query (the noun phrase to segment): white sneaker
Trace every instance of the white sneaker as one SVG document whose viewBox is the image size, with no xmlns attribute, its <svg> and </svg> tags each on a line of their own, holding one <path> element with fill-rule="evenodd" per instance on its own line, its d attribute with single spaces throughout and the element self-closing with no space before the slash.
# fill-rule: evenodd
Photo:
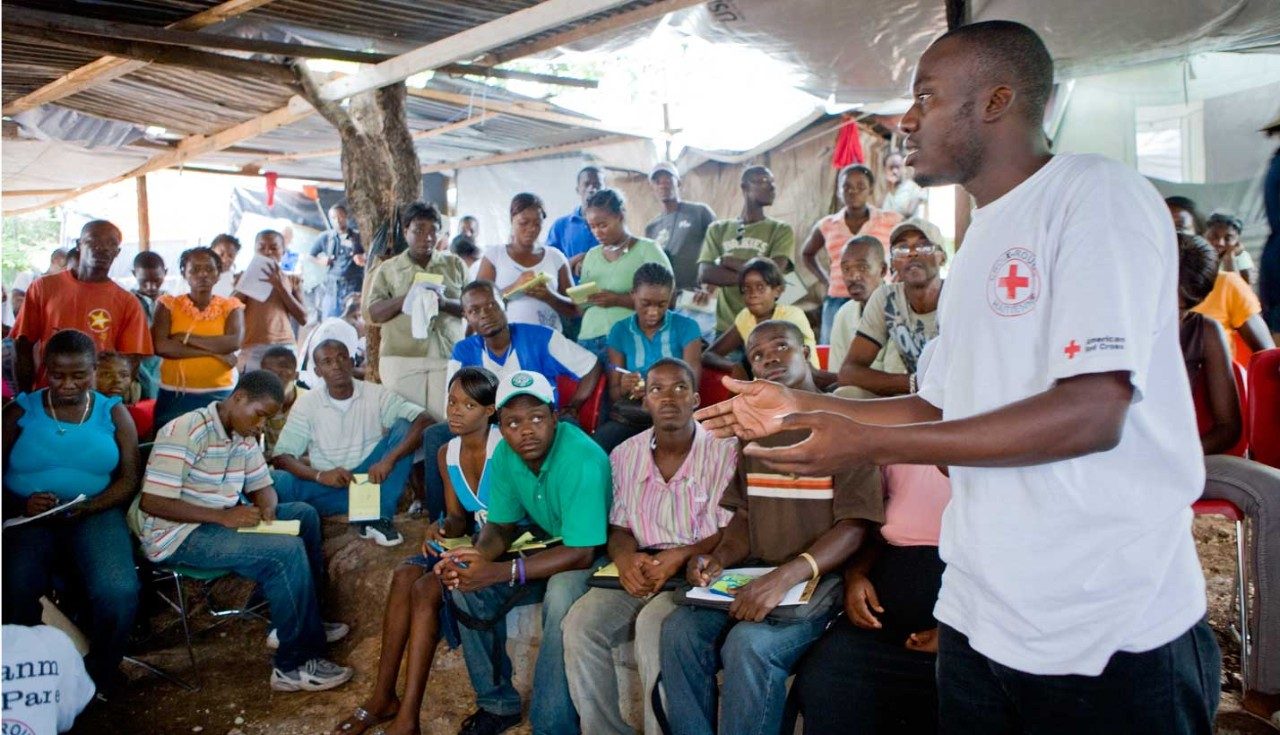
<svg viewBox="0 0 1280 735">
<path fill-rule="evenodd" d="M 350 629 L 347 624 L 339 622 L 324 622 L 323 625 L 325 633 L 326 643 L 333 643 L 343 639 L 349 633 Z M 277 629 L 273 628 L 269 631 L 267 638 L 266 645 L 269 649 L 274 650 L 278 649 L 280 644 Z"/>
<path fill-rule="evenodd" d="M 337 687 L 352 679 L 354 668 L 341 666 L 322 658 L 313 658 L 298 668 L 287 672 L 274 667 L 270 681 L 271 689 L 284 692 L 299 691 L 323 691 Z"/>
<path fill-rule="evenodd" d="M 404 538 L 398 531 L 390 520 L 386 519 L 379 520 L 365 523 L 360 526 L 358 534 L 361 538 L 373 540 L 377 544 L 384 547 L 392 547 L 403 543 Z"/>
</svg>

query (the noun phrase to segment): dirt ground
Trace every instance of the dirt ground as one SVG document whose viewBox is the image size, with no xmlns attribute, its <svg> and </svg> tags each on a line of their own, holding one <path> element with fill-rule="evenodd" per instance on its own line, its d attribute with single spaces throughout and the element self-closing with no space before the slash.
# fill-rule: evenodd
<svg viewBox="0 0 1280 735">
<path fill-rule="evenodd" d="M 333 659 L 357 668 L 354 680 L 340 689 L 318 693 L 276 693 L 269 690 L 270 656 L 265 646 L 266 624 L 252 620 L 235 620 L 197 634 L 195 646 L 202 687 L 191 692 L 130 666 L 125 666 L 133 680 L 123 694 L 106 703 L 94 703 L 79 720 L 73 734 L 86 735 L 129 732 L 138 735 L 175 735 L 198 732 L 207 735 L 308 735 L 327 732 L 366 697 L 378 657 L 381 617 L 390 575 L 396 563 L 420 545 L 424 524 L 403 519 L 398 524 L 406 536 L 406 544 L 387 550 L 357 539 L 341 523 L 326 524 L 326 554 L 334 581 L 326 601 L 326 619 L 347 621 L 353 629 L 349 637 L 332 648 Z M 1277 732 L 1240 711 L 1239 647 L 1231 635 L 1234 546 L 1232 524 L 1219 519 L 1203 518 L 1196 520 L 1195 533 L 1208 585 L 1210 620 L 1224 652 L 1223 689 L 1217 731 L 1224 735 L 1248 735 Z M 421 720 L 425 735 L 452 735 L 475 706 L 461 653 L 441 648 L 431 677 Z M 187 661 L 176 616 L 166 610 L 152 614 L 152 637 L 140 645 L 139 657 L 185 676 Z M 212 594 L 219 606 L 240 601 L 249 593 L 246 584 L 232 580 L 216 583 Z M 190 586 L 194 599 L 193 623 L 198 631 L 211 624 L 200 589 Z M 510 732 L 527 735 L 527 723 Z"/>
</svg>

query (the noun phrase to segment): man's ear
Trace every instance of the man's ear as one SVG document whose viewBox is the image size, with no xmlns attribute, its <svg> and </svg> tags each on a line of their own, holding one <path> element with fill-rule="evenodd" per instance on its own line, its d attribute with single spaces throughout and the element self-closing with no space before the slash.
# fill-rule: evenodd
<svg viewBox="0 0 1280 735">
<path fill-rule="evenodd" d="M 1016 91 L 1006 85 L 1000 85 L 989 90 L 981 115 L 983 122 L 995 122 L 1012 111 L 1016 100 Z"/>
</svg>

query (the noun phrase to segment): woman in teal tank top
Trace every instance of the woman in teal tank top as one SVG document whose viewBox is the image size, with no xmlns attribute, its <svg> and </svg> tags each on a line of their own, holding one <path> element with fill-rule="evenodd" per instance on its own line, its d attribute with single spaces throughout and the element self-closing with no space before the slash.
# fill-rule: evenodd
<svg viewBox="0 0 1280 735">
<path fill-rule="evenodd" d="M 386 722 L 385 733 L 418 733 L 418 720 L 428 677 L 440 636 L 444 634 L 454 648 L 458 645 L 456 629 L 450 631 L 450 617 L 443 586 L 432 570 L 439 557 L 424 544 L 422 553 L 406 560 L 395 570 L 384 616 L 381 653 L 374 688 L 367 700 L 333 731 L 355 735 Z M 439 544 L 465 537 L 474 524 L 482 523 L 488 497 L 487 464 L 501 435 L 494 425 L 498 379 L 484 368 L 468 367 L 460 369 L 449 381 L 446 413 L 450 431 L 457 436 L 439 450 L 436 462 L 445 484 L 446 516 L 432 524 L 427 532 L 427 544 Z M 395 696 L 399 667 L 407 646 L 408 650 L 404 698 Z"/>
<path fill-rule="evenodd" d="M 85 581 L 86 610 L 66 610 L 89 634 L 91 649 L 86 664 L 100 690 L 120 682 L 119 666 L 137 610 L 139 585 L 134 565 L 132 537 L 125 522 L 124 509 L 139 485 L 139 459 L 135 426 L 118 397 L 107 397 L 94 390 L 97 358 L 94 341 L 81 331 L 65 330 L 53 335 L 44 346 L 43 362 L 49 387 L 20 395 L 3 410 L 3 518 L 34 517 L 83 495 L 86 499 L 50 515 L 6 529 L 3 534 L 3 613 L 6 624 L 39 625 L 42 613 L 40 597 L 50 592 L 56 572 L 74 572 L 67 576 Z"/>
</svg>

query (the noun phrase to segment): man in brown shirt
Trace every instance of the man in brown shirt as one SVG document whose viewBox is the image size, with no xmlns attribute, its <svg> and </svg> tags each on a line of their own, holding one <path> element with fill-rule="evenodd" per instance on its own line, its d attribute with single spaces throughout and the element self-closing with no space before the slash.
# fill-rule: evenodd
<svg viewBox="0 0 1280 735">
<path fill-rule="evenodd" d="M 300 280 L 282 271 L 280 267 L 285 251 L 284 236 L 275 230 L 265 230 L 255 235 L 256 254 L 274 262 L 265 279 L 273 287 L 267 301 L 258 301 L 239 292 L 234 295 L 245 303 L 244 318 L 244 336 L 238 366 L 243 372 L 259 369 L 263 354 L 272 346 L 284 345 L 293 350 L 295 345 L 294 320 L 299 324 L 306 323 L 306 312 L 302 300 Z"/>
<path fill-rule="evenodd" d="M 838 571 L 862 543 L 870 523 L 883 523 L 883 503 L 879 470 L 873 466 L 857 466 L 833 476 L 801 477 L 773 473 L 750 455 L 740 454 L 735 480 L 728 487 L 720 504 L 735 513 L 712 554 L 692 557 L 686 571 L 690 584 L 708 586 L 728 567 L 774 566 L 774 570 L 739 589 L 727 609 L 684 606 L 667 617 L 662 630 L 661 659 L 667 711 L 681 713 L 669 723 L 675 735 L 712 735 L 716 719 L 715 674 L 722 663 L 725 672 L 719 732 L 775 732 L 781 730 L 786 680 L 793 664 L 820 635 L 839 608 L 840 594 L 809 602 L 823 607 L 784 625 L 764 622 L 794 585 Z M 793 323 L 771 320 L 760 323 L 747 338 L 747 356 L 755 376 L 797 389 L 816 393 L 803 336 Z M 782 433 L 762 440 L 767 445 L 793 443 L 802 437 Z M 717 656 L 708 654 L 722 640 Z"/>
</svg>

